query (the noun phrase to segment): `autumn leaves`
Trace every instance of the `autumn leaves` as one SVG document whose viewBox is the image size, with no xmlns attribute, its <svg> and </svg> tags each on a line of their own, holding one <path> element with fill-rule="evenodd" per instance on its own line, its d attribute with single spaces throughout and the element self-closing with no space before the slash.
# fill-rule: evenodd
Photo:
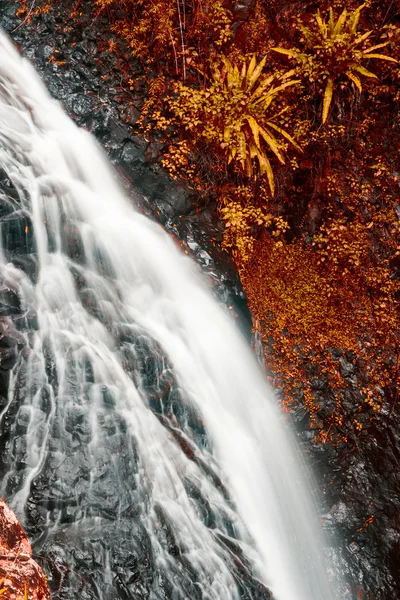
<svg viewBox="0 0 400 600">
<path fill-rule="evenodd" d="M 228 164 L 235 163 L 249 178 L 255 178 L 259 175 L 266 175 L 272 196 L 275 188 L 271 157 L 275 156 L 281 164 L 285 163 L 285 153 L 289 145 L 301 152 L 301 148 L 294 138 L 286 129 L 288 122 L 282 122 L 282 116 L 290 109 L 285 103 L 285 91 L 294 86 L 307 87 L 322 96 L 322 125 L 327 121 L 335 94 L 351 85 L 350 93 L 362 92 L 362 78 L 377 79 L 376 75 L 364 66 L 371 59 L 397 62 L 394 58 L 375 52 L 387 46 L 389 42 L 370 45 L 371 31 L 357 31 L 364 3 L 351 13 L 345 10 L 336 18 L 331 7 L 325 21 L 318 10 L 308 26 L 304 24 L 301 19 L 297 19 L 297 27 L 300 34 L 299 47 L 288 49 L 277 47 L 271 48 L 274 52 L 288 56 L 295 63 L 294 68 L 284 73 L 265 74 L 266 56 L 258 64 L 255 56 L 238 66 L 225 58 L 214 68 L 209 84 L 205 90 L 191 92 L 183 85 L 180 90 L 189 102 L 178 103 L 181 113 L 183 107 L 190 112 L 190 102 L 202 106 L 202 112 L 209 117 L 201 133 L 209 141 L 217 142 L 225 152 Z"/>
</svg>

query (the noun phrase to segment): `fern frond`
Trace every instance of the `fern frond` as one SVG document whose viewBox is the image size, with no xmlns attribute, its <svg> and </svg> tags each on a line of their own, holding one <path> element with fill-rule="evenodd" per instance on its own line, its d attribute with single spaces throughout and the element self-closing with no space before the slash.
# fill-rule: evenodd
<svg viewBox="0 0 400 600">
<path fill-rule="evenodd" d="M 376 58 L 381 60 L 385 60 L 397 63 L 398 61 L 395 59 L 391 57 L 385 55 L 372 53 L 367 55 L 366 58 Z"/>
<path fill-rule="evenodd" d="M 347 77 L 355 84 L 361 94 L 362 91 L 362 85 L 360 80 L 355 74 L 350 71 L 347 71 L 346 74 Z"/>
<path fill-rule="evenodd" d="M 327 24 L 322 20 L 321 15 L 319 10 L 318 10 L 315 16 L 319 29 L 324 39 L 326 39 L 327 38 L 328 28 Z"/>
<path fill-rule="evenodd" d="M 249 125 L 253 135 L 255 144 L 258 148 L 260 147 L 260 143 L 259 139 L 260 129 L 259 125 L 255 119 L 251 116 L 250 115 L 246 117 L 246 119 Z"/>
<path fill-rule="evenodd" d="M 366 55 L 371 52 L 377 49 L 387 46 L 390 42 L 385 42 L 373 46 L 364 51 L 363 50 L 363 55 Z"/>
<path fill-rule="evenodd" d="M 303 152 L 302 148 L 296 143 L 292 136 L 289 135 L 286 131 L 270 121 L 268 121 L 267 124 L 270 127 L 276 130 L 277 131 L 291 143 L 295 148 L 301 152 Z"/>
<path fill-rule="evenodd" d="M 278 47 L 274 47 L 270 49 L 272 50 L 279 53 L 290 56 L 291 57 L 295 57 L 296 53 L 296 51 L 292 49 L 286 49 Z"/>
<path fill-rule="evenodd" d="M 248 88 L 250 92 L 252 88 L 256 82 L 262 71 L 265 65 L 267 58 L 266 56 L 265 56 L 253 71 L 251 75 L 249 77 L 249 72 L 247 76 Z"/>
<path fill-rule="evenodd" d="M 350 28 L 352 33 L 356 33 L 357 28 L 359 21 L 362 9 L 365 7 L 365 3 L 364 3 L 355 10 L 352 14 L 350 20 Z"/>
<path fill-rule="evenodd" d="M 351 47 L 354 47 L 358 45 L 367 39 L 373 32 L 372 30 L 370 31 L 368 31 L 356 39 L 351 45 Z"/>
<path fill-rule="evenodd" d="M 325 90 L 323 102 L 322 124 L 326 122 L 333 95 L 333 78 L 329 76 Z"/>
<path fill-rule="evenodd" d="M 263 138 L 271 150 L 276 156 L 281 163 L 284 165 L 285 161 L 280 151 L 278 143 L 275 137 L 264 129 L 265 128 L 260 127 L 260 133 Z"/>
<path fill-rule="evenodd" d="M 378 78 L 375 74 L 368 70 L 364 67 L 360 65 L 356 65 L 352 67 L 352 70 L 354 70 L 367 77 L 372 78 L 378 79 Z"/>
<path fill-rule="evenodd" d="M 347 14 L 348 14 L 346 9 L 344 9 L 337 21 L 333 30 L 333 37 L 339 36 L 342 32 L 342 30 L 347 18 Z"/>
<path fill-rule="evenodd" d="M 274 177 L 271 165 L 266 155 L 258 152 L 257 157 L 259 161 L 261 175 L 266 173 L 270 189 L 273 196 L 275 189 L 274 181 Z"/>
</svg>

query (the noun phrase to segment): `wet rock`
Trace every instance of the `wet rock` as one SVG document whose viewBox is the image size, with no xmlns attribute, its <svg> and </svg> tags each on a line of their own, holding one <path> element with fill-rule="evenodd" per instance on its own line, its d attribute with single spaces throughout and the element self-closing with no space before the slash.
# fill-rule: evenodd
<svg viewBox="0 0 400 600">
<path fill-rule="evenodd" d="M 33 255 L 26 255 L 24 256 L 14 256 L 10 259 L 14 266 L 24 272 L 34 284 L 36 284 L 38 275 L 38 267 L 37 258 Z"/>
<path fill-rule="evenodd" d="M 121 158 L 122 161 L 128 164 L 131 164 L 135 161 L 145 162 L 145 145 L 142 139 L 139 138 L 137 139 L 128 140 L 124 145 L 122 149 Z"/>
<path fill-rule="evenodd" d="M 13 368 L 17 361 L 18 355 L 17 351 L 16 346 L 9 348 L 0 348 L 0 362 L 2 370 L 7 371 Z"/>
<path fill-rule="evenodd" d="M 79 263 L 84 262 L 85 258 L 84 246 L 82 240 L 79 229 L 74 223 L 64 223 L 63 230 L 62 245 L 62 249 L 74 262 Z"/>
<path fill-rule="evenodd" d="M 250 16 L 255 6 L 255 0 L 242 0 L 239 2 L 235 2 L 233 6 L 233 13 L 236 21 L 242 22 L 246 21 Z"/>
<path fill-rule="evenodd" d="M 16 253 L 19 255 L 30 254 L 35 251 L 35 243 L 33 235 L 33 228 L 29 217 L 21 213 L 13 213 L 3 218 L 1 223 L 2 241 L 3 249 L 11 253 Z"/>
<path fill-rule="evenodd" d="M 18 294 L 12 291 L 13 290 L 4 289 L 0 291 L 0 316 L 2 317 L 20 314 L 21 310 L 21 303 Z"/>
<path fill-rule="evenodd" d="M 92 109 L 92 103 L 91 99 L 83 94 L 77 94 L 71 97 L 71 104 L 73 113 L 85 120 L 91 113 Z"/>
<path fill-rule="evenodd" d="M 332 349 L 332 359 L 335 360 L 339 360 L 343 353 L 340 349 L 336 348 L 334 349 Z"/>
<path fill-rule="evenodd" d="M 249 18 L 256 4 L 255 0 L 241 0 L 237 1 L 233 0 L 228 0 L 227 7 L 232 13 L 234 18 L 233 29 L 234 30 Z"/>
<path fill-rule="evenodd" d="M 339 358 L 339 367 L 340 373 L 343 378 L 347 378 L 355 373 L 355 366 L 351 363 L 347 361 L 343 358 Z"/>
<path fill-rule="evenodd" d="M 313 391 L 322 391 L 328 387 L 327 378 L 323 377 L 319 377 L 321 378 L 310 379 L 309 382 L 310 386 Z"/>
</svg>

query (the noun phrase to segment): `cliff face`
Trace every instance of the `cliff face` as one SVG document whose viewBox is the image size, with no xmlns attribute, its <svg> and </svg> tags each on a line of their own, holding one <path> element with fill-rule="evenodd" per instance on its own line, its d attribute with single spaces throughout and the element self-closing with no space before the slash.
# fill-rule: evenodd
<svg viewBox="0 0 400 600">
<path fill-rule="evenodd" d="M 322 498 L 321 519 L 330 543 L 333 567 L 343 571 L 348 582 L 348 599 L 392 600 L 398 596 L 400 541 L 400 488 L 399 473 L 400 451 L 398 400 L 392 380 L 381 393 L 374 388 L 374 400 L 379 399 L 380 411 L 360 398 L 360 390 L 369 386 L 365 375 L 367 362 L 344 347 L 347 317 L 354 309 L 353 298 L 338 295 L 346 321 L 336 312 L 338 344 L 330 348 L 329 360 L 336 378 L 333 382 L 318 365 L 313 352 L 297 351 L 299 340 L 291 338 L 286 327 L 297 313 L 284 312 L 294 296 L 307 305 L 306 291 L 315 280 L 321 281 L 322 267 L 314 265 L 309 246 L 291 254 L 294 245 L 287 244 L 288 252 L 272 251 L 264 262 L 259 258 L 271 248 L 260 235 L 256 242 L 252 272 L 242 273 L 253 313 L 270 316 L 270 306 L 260 306 L 260 298 L 280 297 L 282 314 L 289 314 L 288 321 L 258 332 L 265 342 L 267 368 L 276 367 L 271 381 L 284 393 L 290 390 L 293 402 L 288 417 L 296 423 L 300 440 L 318 475 L 319 494 Z M 234 304 L 249 325 L 244 293 L 228 258 L 210 244 L 210 237 L 222 241 L 222 226 L 214 205 L 203 201 L 190 187 L 183 188 L 171 181 L 160 167 L 157 143 L 149 143 L 137 135 L 134 125 L 146 90 L 135 83 L 134 106 L 129 105 L 124 87 L 128 77 L 120 78 L 121 69 L 139 72 L 141 67 L 133 61 L 126 63 L 98 42 L 98 38 L 107 39 L 107 24 L 100 16 L 89 29 L 82 26 L 64 30 L 61 19 L 50 12 L 37 16 L 32 30 L 26 24 L 12 32 L 13 39 L 36 65 L 54 97 L 62 101 L 68 112 L 77 123 L 91 131 L 105 148 L 121 176 L 122 181 L 145 212 L 162 222 L 199 261 L 216 281 L 217 292 L 227 304 Z M 290 180 L 290 191 L 285 190 L 284 174 L 279 181 L 281 192 L 271 209 L 289 220 L 295 232 L 310 242 L 330 208 L 342 209 L 352 190 L 360 197 L 356 182 L 361 182 L 365 193 L 361 215 L 365 225 L 381 217 L 382 228 L 374 240 L 377 273 L 390 261 L 382 249 L 391 234 L 382 218 L 385 198 L 395 199 L 398 192 L 396 158 L 391 147 L 386 148 L 391 162 L 390 172 L 380 168 L 373 153 L 367 170 L 356 173 L 355 181 L 346 178 L 355 157 L 349 150 L 354 136 L 361 140 L 356 152 L 366 145 L 361 130 L 357 132 L 357 121 L 353 121 L 351 134 L 343 134 L 343 147 L 335 137 L 330 148 L 327 140 L 319 161 L 302 160 L 296 176 Z M 289 8 L 285 2 L 275 2 L 280 8 L 273 33 L 275 45 L 285 39 L 287 18 L 319 3 L 296 2 Z M 255 2 L 229 4 L 235 16 L 234 30 L 237 40 L 246 38 L 247 23 Z M 381 156 L 385 136 L 377 136 L 377 129 L 388 132 L 387 140 L 394 140 L 386 104 L 382 104 L 379 126 L 374 129 L 372 144 L 379 143 Z M 20 25 L 13 2 L 3 2 L 0 23 L 11 32 Z M 316 305 L 311 326 L 317 334 L 332 300 Z M 289 363 L 276 364 L 277 349 L 289 345 L 296 350 Z M 307 378 L 295 389 L 290 387 L 292 374 L 300 365 Z M 328 262 L 350 241 L 344 237 L 322 257 Z M 327 419 L 325 444 L 313 444 L 323 418 Z M 344 416 L 344 424 L 328 419 L 335 413 L 337 397 L 342 404 L 337 416 Z M 391 261 L 394 281 L 398 276 L 398 259 Z M 361 268 L 349 272 L 347 283 L 359 276 Z M 341 214 L 350 222 L 353 218 L 346 205 Z M 273 285 L 267 285 L 273 268 L 277 272 Z M 287 283 L 284 295 L 274 284 Z M 366 104 L 359 103 L 349 108 L 362 111 Z M 347 265 L 339 264 L 337 273 L 341 276 Z M 391 358 L 386 356 L 381 363 L 385 370 Z M 40 534 L 32 518 L 32 533 Z M 342 107 L 338 104 L 334 108 L 340 118 Z M 339 225 L 347 235 L 347 222 Z M 335 283 L 339 292 L 342 280 L 338 278 Z M 294 281 L 298 282 L 298 289 L 289 288 Z M 322 107 L 315 101 L 316 114 Z M 380 183 L 371 189 L 371 181 Z"/>
<path fill-rule="evenodd" d="M 46 578 L 42 570 L 32 557 L 32 549 L 27 537 L 16 516 L 6 503 L 0 500 L 0 593 L 6 600 L 19 600 L 25 598 L 32 600 L 51 600 Z"/>
</svg>

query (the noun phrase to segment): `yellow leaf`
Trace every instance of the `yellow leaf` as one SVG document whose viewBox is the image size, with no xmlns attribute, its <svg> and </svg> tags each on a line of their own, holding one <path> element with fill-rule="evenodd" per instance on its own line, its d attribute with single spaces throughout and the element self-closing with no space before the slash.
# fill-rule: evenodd
<svg viewBox="0 0 400 600">
<path fill-rule="evenodd" d="M 243 132 L 239 132 L 238 137 L 238 149 L 240 152 L 240 161 L 243 169 L 244 169 L 247 152 L 247 147 L 246 140 L 245 136 Z"/>
<path fill-rule="evenodd" d="M 256 66 L 256 55 L 254 54 L 249 64 L 247 71 L 247 78 L 248 80 L 251 76 Z"/>
<path fill-rule="evenodd" d="M 354 74 L 350 71 L 346 72 L 347 77 L 354 83 L 361 93 L 362 91 L 362 87 L 360 79 Z"/>
<path fill-rule="evenodd" d="M 288 87 L 298 84 L 301 80 L 291 80 L 286 82 L 279 86 L 272 88 L 265 94 L 262 97 L 255 100 L 254 104 L 256 105 L 260 104 L 265 109 L 268 107 L 272 100 L 279 92 Z"/>
<path fill-rule="evenodd" d="M 295 141 L 284 129 L 269 121 L 268 123 L 267 123 L 269 127 L 271 127 L 280 133 L 297 149 L 301 152 L 303 152 L 302 148 L 298 145 Z"/>
<path fill-rule="evenodd" d="M 284 54 L 289 56 L 294 57 L 296 53 L 295 50 L 290 50 L 282 48 L 276 47 L 274 47 L 270 49 L 272 50 L 279 53 Z"/>
<path fill-rule="evenodd" d="M 391 57 L 384 55 L 372 53 L 367 55 L 366 54 L 366 58 L 377 58 L 383 60 L 385 60 L 397 63 L 398 61 L 395 59 Z"/>
<path fill-rule="evenodd" d="M 327 83 L 324 95 L 323 105 L 322 122 L 322 124 L 326 122 L 329 111 L 330 105 L 332 100 L 333 92 L 333 78 L 329 76 Z"/>
<path fill-rule="evenodd" d="M 287 79 L 294 75 L 296 73 L 296 69 L 291 69 L 293 70 L 288 71 L 281 76 L 281 79 Z"/>
<path fill-rule="evenodd" d="M 280 91 L 290 86 L 300 83 L 300 80 L 290 80 L 272 89 L 267 95 L 275 95 Z"/>
<path fill-rule="evenodd" d="M 237 153 L 237 149 L 238 148 L 234 147 L 230 149 L 228 155 L 228 164 L 230 164 L 235 157 Z"/>
<path fill-rule="evenodd" d="M 250 156 L 252 158 L 259 155 L 259 150 L 254 144 L 250 144 L 249 146 Z"/>
<path fill-rule="evenodd" d="M 228 143 L 231 138 L 232 127 L 231 126 L 227 126 L 224 130 L 224 135 L 223 133 L 224 141 L 224 142 Z"/>
<path fill-rule="evenodd" d="M 331 34 L 333 33 L 335 25 L 334 19 L 334 15 L 332 7 L 330 7 L 329 10 L 329 29 Z"/>
<path fill-rule="evenodd" d="M 246 116 L 246 118 L 248 122 L 254 137 L 255 145 L 260 148 L 259 135 L 260 131 L 259 126 L 257 122 L 253 117 L 249 115 L 250 116 Z"/>
<path fill-rule="evenodd" d="M 251 89 L 261 73 L 265 65 L 267 57 L 265 56 L 253 71 L 253 72 L 250 77 L 249 73 L 249 71 L 247 75 L 248 85 L 248 89 L 251 90 Z"/>
<path fill-rule="evenodd" d="M 359 44 L 369 37 L 373 32 L 372 30 L 365 33 L 356 39 L 351 46 L 355 46 Z"/>
<path fill-rule="evenodd" d="M 262 95 L 269 84 L 273 81 L 274 77 L 273 75 L 272 75 L 268 77 L 264 79 L 263 79 L 259 86 L 258 85 L 251 97 L 251 101 L 252 101 Z"/>
<path fill-rule="evenodd" d="M 225 58 L 224 63 L 227 69 L 227 73 L 226 77 L 227 85 L 228 89 L 232 89 L 234 87 L 238 87 L 239 81 L 239 73 L 238 69 L 236 65 L 233 67 L 230 62 L 226 59 Z"/>
<path fill-rule="evenodd" d="M 336 36 L 340 35 L 341 32 L 344 24 L 347 18 L 347 11 L 345 8 L 339 17 L 333 31 L 333 35 Z"/>
<path fill-rule="evenodd" d="M 278 143 L 274 136 L 261 127 L 260 128 L 260 133 L 261 135 L 272 151 L 283 165 L 285 161 L 279 149 Z"/>
<path fill-rule="evenodd" d="M 327 25 L 322 19 L 320 13 L 320 11 L 318 10 L 315 16 L 317 23 L 322 34 L 324 39 L 328 38 L 327 37 Z"/>
<path fill-rule="evenodd" d="M 354 70 L 367 77 L 373 78 L 377 79 L 377 76 L 362 66 L 360 65 L 356 65 L 358 66 L 354 66 L 353 69 Z"/>
<path fill-rule="evenodd" d="M 278 118 L 283 114 L 289 110 L 291 109 L 289 108 L 291 107 L 287 106 L 282 109 L 282 110 L 270 117 L 269 123 L 274 121 L 274 120 Z"/>
<path fill-rule="evenodd" d="M 361 11 L 365 6 L 365 3 L 360 6 L 354 11 L 350 20 L 351 26 L 351 30 L 354 34 L 355 33 L 359 22 Z"/>
<path fill-rule="evenodd" d="M 385 43 L 378 44 L 373 46 L 369 48 L 363 52 L 363 55 L 366 55 L 371 52 L 379 48 L 381 48 L 386 46 L 390 43 L 389 42 L 385 42 Z"/>
<path fill-rule="evenodd" d="M 260 170 L 262 174 L 266 173 L 267 175 L 269 185 L 271 192 L 272 195 L 274 195 L 275 186 L 274 185 L 274 178 L 272 169 L 270 163 L 268 159 L 265 155 L 261 154 L 258 154 L 258 158 L 260 166 Z"/>
<path fill-rule="evenodd" d="M 213 78 L 217 81 L 221 81 L 221 75 L 220 71 L 216 68 L 213 72 Z M 203 72 L 198 69 L 195 69 L 198 71 L 203 75 L 205 76 Z"/>
</svg>

